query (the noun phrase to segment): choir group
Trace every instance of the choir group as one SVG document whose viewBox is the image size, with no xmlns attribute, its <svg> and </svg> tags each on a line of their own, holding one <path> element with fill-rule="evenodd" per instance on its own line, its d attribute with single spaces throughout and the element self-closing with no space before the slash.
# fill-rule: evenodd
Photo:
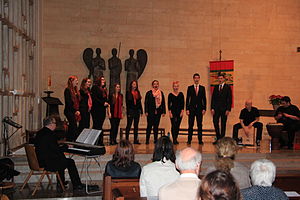
<svg viewBox="0 0 300 200">
<path fill-rule="evenodd" d="M 150 136 L 152 129 L 154 134 L 154 143 L 156 143 L 158 136 L 158 129 L 161 117 L 166 115 L 166 106 L 168 107 L 168 112 L 171 122 L 171 131 L 174 144 L 178 144 L 177 138 L 178 136 L 181 122 L 185 109 L 188 116 L 189 133 L 187 143 L 190 144 L 192 140 L 194 122 L 196 117 L 198 132 L 198 140 L 199 144 L 203 144 L 202 139 L 202 124 L 203 116 L 206 112 L 206 96 L 205 87 L 200 84 L 200 75 L 196 72 L 193 76 L 194 84 L 188 87 L 186 100 L 183 93 L 179 91 L 179 81 L 173 81 L 173 91 L 168 94 L 168 99 L 166 104 L 165 95 L 160 89 L 158 80 L 152 80 L 152 89 L 146 93 L 144 103 L 144 111 L 142 104 L 142 97 L 138 87 L 138 82 L 135 80 L 131 82 L 125 96 L 127 120 L 126 133 L 126 139 L 129 139 L 129 132 L 133 122 L 134 132 L 134 144 L 140 144 L 138 137 L 138 130 L 140 117 L 144 113 L 147 119 L 146 140 L 146 144 L 149 144 Z M 102 76 L 96 79 L 92 86 L 92 81 L 85 77 L 78 88 L 78 79 L 75 75 L 68 78 L 67 86 L 64 92 L 65 104 L 64 113 L 69 123 L 68 131 L 66 136 L 67 140 L 72 141 L 76 140 L 80 132 L 85 128 L 90 128 L 90 115 L 92 116 L 93 124 L 92 129 L 101 130 L 106 116 L 108 116 L 111 125 L 110 134 L 110 145 L 117 144 L 117 137 L 120 121 L 123 117 L 122 113 L 123 105 L 123 97 L 120 84 L 115 84 L 113 91 L 107 91 L 105 78 Z M 218 77 L 220 83 L 220 87 L 215 87 L 212 97 L 211 108 L 217 139 L 224 137 L 225 133 L 227 117 L 231 108 L 231 91 L 230 86 L 225 83 L 225 74 L 220 73 Z M 103 131 L 99 138 L 98 144 L 103 146 Z M 221 131 L 219 127 L 219 119 L 221 119 Z"/>
</svg>

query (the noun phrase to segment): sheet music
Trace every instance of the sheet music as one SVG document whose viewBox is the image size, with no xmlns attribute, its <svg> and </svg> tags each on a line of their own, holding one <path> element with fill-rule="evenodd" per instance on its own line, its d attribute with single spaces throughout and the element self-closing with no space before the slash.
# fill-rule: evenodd
<svg viewBox="0 0 300 200">
<path fill-rule="evenodd" d="M 81 143 L 93 145 L 95 144 L 101 132 L 101 130 L 91 129 L 84 129 L 80 134 L 76 140 L 76 142 Z"/>
<path fill-rule="evenodd" d="M 76 142 L 81 143 L 86 143 L 83 141 L 85 141 L 89 134 L 90 130 L 91 129 L 84 129 L 80 134 L 76 140 Z"/>
</svg>

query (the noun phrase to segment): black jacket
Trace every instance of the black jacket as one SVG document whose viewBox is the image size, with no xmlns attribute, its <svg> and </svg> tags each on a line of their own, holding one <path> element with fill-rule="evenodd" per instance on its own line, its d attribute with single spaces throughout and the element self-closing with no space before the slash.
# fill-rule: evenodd
<svg viewBox="0 0 300 200">
<path fill-rule="evenodd" d="M 57 138 L 55 136 L 53 131 L 46 127 L 43 128 L 37 132 L 35 140 L 35 149 L 39 163 L 40 167 L 44 167 L 47 170 L 52 171 L 56 171 L 61 169 L 65 169 L 67 167 L 67 163 L 66 158 L 63 152 L 60 148 L 57 142 Z"/>
<path fill-rule="evenodd" d="M 78 110 L 75 110 L 74 105 L 74 101 L 73 103 L 71 92 L 69 88 L 66 88 L 64 91 L 65 104 L 64 113 L 65 115 L 69 113 L 76 114 L 74 113 Z"/>
<path fill-rule="evenodd" d="M 213 91 L 211 102 L 211 109 L 213 109 L 219 111 L 224 111 L 226 110 L 231 111 L 232 101 L 232 92 L 230 87 L 228 84 L 224 84 L 223 88 L 220 92 L 219 89 L 219 85 L 215 86 L 214 90 Z"/>
<path fill-rule="evenodd" d="M 186 110 L 197 112 L 201 112 L 202 110 L 206 110 L 207 105 L 205 88 L 204 86 L 198 85 L 199 87 L 198 91 L 198 95 L 196 95 L 195 87 L 194 85 L 190 85 L 187 90 L 186 105 Z"/>
<path fill-rule="evenodd" d="M 129 91 L 127 91 L 126 94 L 126 105 L 127 115 L 142 114 L 143 114 L 143 110 L 142 106 L 141 99 L 138 99 L 136 102 L 136 104 L 134 104 L 134 99 L 132 93 Z"/>
<path fill-rule="evenodd" d="M 162 96 L 162 100 L 161 105 L 157 108 L 156 109 L 155 98 L 152 93 L 152 90 L 149 90 L 146 94 L 145 100 L 145 104 L 144 109 L 145 109 L 145 113 L 148 113 L 149 115 L 160 114 L 165 114 L 166 112 L 165 98 L 163 92 L 161 92 Z"/>
<path fill-rule="evenodd" d="M 86 93 L 81 89 L 80 88 L 80 93 L 81 97 L 80 101 L 79 108 L 80 113 L 84 112 L 85 113 L 89 112 L 88 111 L 88 103 L 89 95 Z"/>
<path fill-rule="evenodd" d="M 108 102 L 108 98 L 107 94 L 108 93 L 104 94 L 104 91 L 99 88 L 99 86 L 94 85 L 91 90 L 92 101 L 93 103 L 92 107 L 91 112 L 106 112 L 106 109 L 104 105 L 105 102 Z"/>
</svg>

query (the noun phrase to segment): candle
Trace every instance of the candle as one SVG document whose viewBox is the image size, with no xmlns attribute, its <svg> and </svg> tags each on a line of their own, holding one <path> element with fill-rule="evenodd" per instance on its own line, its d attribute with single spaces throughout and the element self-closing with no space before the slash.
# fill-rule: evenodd
<svg viewBox="0 0 300 200">
<path fill-rule="evenodd" d="M 48 78 L 48 85 L 47 83 L 48 87 L 48 91 L 50 91 L 51 83 L 51 75 L 49 75 Z"/>
</svg>

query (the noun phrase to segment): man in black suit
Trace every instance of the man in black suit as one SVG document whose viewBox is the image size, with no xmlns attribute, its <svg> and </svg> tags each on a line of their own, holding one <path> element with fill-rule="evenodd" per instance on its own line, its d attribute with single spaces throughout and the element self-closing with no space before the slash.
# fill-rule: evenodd
<svg viewBox="0 0 300 200">
<path fill-rule="evenodd" d="M 198 142 L 199 144 L 203 144 L 202 139 L 202 127 L 203 115 L 205 114 L 206 110 L 206 96 L 205 87 L 199 84 L 200 80 L 200 75 L 196 72 L 193 76 L 194 84 L 188 87 L 187 91 L 186 104 L 186 113 L 188 116 L 188 139 L 187 144 L 191 144 L 192 139 L 194 122 L 196 116 L 198 131 Z"/>
<path fill-rule="evenodd" d="M 219 85 L 214 88 L 211 101 L 211 112 L 213 116 L 213 122 L 216 134 L 217 140 L 222 139 L 225 135 L 227 118 L 231 110 L 232 102 L 232 94 L 231 89 L 229 85 L 225 83 L 226 79 L 225 78 L 225 73 L 222 73 L 218 74 Z M 219 120 L 221 117 L 221 134 L 220 131 L 219 124 Z M 216 142 L 215 140 L 214 145 Z"/>
<path fill-rule="evenodd" d="M 54 134 L 54 131 L 56 127 L 56 122 L 55 117 L 49 116 L 44 119 L 43 122 L 44 127 L 38 131 L 35 140 L 35 149 L 40 167 L 42 167 L 49 171 L 58 171 L 63 183 L 65 183 L 64 171 L 67 167 L 73 186 L 73 190 L 83 190 L 84 186 L 81 182 L 74 160 L 70 158 L 66 158 L 62 150 L 59 146 L 56 138 Z M 58 184 L 58 188 L 60 188 Z"/>
</svg>

